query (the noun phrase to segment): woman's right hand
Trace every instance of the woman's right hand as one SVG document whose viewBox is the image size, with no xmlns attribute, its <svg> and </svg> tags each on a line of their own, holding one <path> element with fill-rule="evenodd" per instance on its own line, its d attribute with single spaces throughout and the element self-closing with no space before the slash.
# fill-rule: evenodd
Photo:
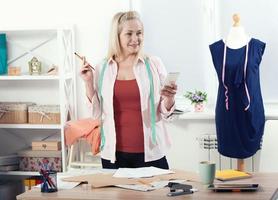
<svg viewBox="0 0 278 200">
<path fill-rule="evenodd" d="M 93 73 L 89 63 L 87 62 L 85 57 L 81 57 L 83 58 L 83 63 L 80 70 L 80 74 L 81 78 L 85 81 L 83 82 L 89 83 L 93 83 Z"/>
</svg>

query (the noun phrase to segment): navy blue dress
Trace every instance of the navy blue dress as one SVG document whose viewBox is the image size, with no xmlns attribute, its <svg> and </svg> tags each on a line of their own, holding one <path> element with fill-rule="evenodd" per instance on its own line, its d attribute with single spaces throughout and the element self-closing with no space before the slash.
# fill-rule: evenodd
<svg viewBox="0 0 278 200">
<path fill-rule="evenodd" d="M 219 83 L 215 115 L 216 128 L 218 143 L 218 149 L 219 153 L 227 157 L 243 159 L 254 155 L 259 148 L 264 129 L 265 119 L 263 103 L 260 86 L 259 73 L 259 67 L 266 44 L 259 40 L 252 38 L 246 46 L 236 49 L 232 49 L 226 46 L 223 40 L 218 41 L 210 45 L 210 49 L 214 66 L 218 76 Z M 224 53 L 226 56 L 225 61 L 225 65 L 223 65 L 224 61 Z"/>
</svg>

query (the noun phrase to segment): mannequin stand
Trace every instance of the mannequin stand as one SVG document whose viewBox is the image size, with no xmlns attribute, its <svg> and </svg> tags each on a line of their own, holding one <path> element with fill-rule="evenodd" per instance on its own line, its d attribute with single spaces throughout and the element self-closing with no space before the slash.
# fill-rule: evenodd
<svg viewBox="0 0 278 200">
<path fill-rule="evenodd" d="M 245 169 L 244 164 L 244 159 L 237 159 L 237 170 L 240 171 L 244 171 L 244 167 Z"/>
</svg>

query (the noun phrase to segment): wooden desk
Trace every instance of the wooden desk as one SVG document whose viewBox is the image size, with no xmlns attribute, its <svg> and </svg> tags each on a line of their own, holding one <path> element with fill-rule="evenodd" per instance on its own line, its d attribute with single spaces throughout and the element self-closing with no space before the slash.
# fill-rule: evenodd
<svg viewBox="0 0 278 200">
<path fill-rule="evenodd" d="M 278 173 L 257 173 L 250 179 L 246 179 L 238 181 L 230 181 L 229 183 L 239 182 L 244 183 L 259 183 L 261 188 L 258 192 L 238 192 L 218 193 L 206 190 L 202 184 L 194 182 L 190 183 L 196 187 L 199 191 L 189 195 L 184 195 L 173 197 L 169 197 L 165 195 L 169 192 L 169 188 L 166 188 L 149 192 L 144 192 L 129 190 L 113 187 L 95 189 L 91 189 L 88 185 L 82 185 L 70 190 L 62 190 L 55 193 L 41 193 L 39 189 L 35 189 L 24 193 L 16 197 L 19 200 L 77 200 L 99 199 L 106 200 L 110 199 L 117 200 L 150 200 L 191 199 L 198 199 L 214 200 L 218 199 L 225 200 L 233 200 L 237 199 L 252 200 L 259 200 L 270 199 L 272 195 L 278 186 Z"/>
</svg>

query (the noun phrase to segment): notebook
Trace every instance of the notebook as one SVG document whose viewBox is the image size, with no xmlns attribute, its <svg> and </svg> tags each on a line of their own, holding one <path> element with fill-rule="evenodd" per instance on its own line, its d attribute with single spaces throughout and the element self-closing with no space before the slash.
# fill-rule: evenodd
<svg viewBox="0 0 278 200">
<path fill-rule="evenodd" d="M 252 177 L 252 175 L 248 173 L 244 172 L 231 169 L 227 169 L 227 170 L 216 171 L 216 175 L 215 178 L 222 181 L 233 180 L 248 178 Z"/>
<path fill-rule="evenodd" d="M 220 191 L 255 191 L 259 188 L 259 184 L 252 184 L 254 183 L 247 184 L 235 183 L 233 184 L 215 184 L 208 187 L 209 190 Z"/>
</svg>

